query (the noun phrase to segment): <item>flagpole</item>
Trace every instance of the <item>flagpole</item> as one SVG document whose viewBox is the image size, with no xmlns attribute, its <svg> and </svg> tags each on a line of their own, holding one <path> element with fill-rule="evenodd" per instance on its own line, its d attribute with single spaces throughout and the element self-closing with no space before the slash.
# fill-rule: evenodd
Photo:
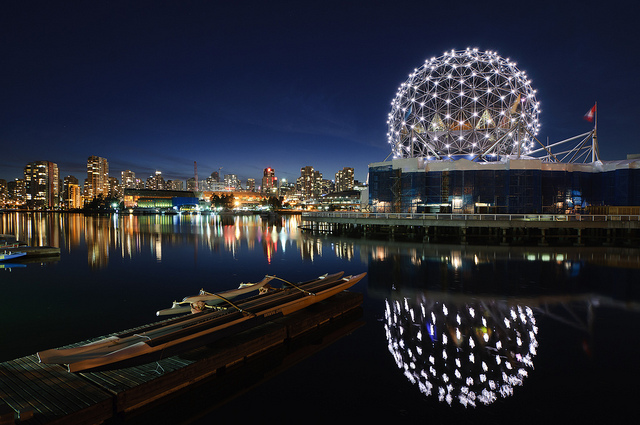
<svg viewBox="0 0 640 425">
<path fill-rule="evenodd" d="M 594 123 L 594 133 L 592 139 L 592 163 L 594 163 L 596 158 L 597 140 L 597 116 L 598 114 L 597 101 L 595 102 Z"/>
</svg>

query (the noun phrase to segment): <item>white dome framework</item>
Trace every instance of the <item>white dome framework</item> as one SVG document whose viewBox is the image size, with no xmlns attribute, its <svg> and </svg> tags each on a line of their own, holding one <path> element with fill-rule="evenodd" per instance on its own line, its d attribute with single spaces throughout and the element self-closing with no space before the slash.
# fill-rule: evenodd
<svg viewBox="0 0 640 425">
<path fill-rule="evenodd" d="M 497 155 L 525 154 L 531 151 L 540 126 L 538 119 L 540 107 L 526 73 L 518 69 L 516 63 L 501 57 L 494 51 L 465 50 L 445 52 L 443 56 L 427 60 L 421 67 L 414 70 L 406 81 L 399 87 L 388 117 L 388 141 L 391 145 L 394 158 L 416 158 L 441 159 L 455 155 L 472 155 L 477 158 L 492 154 Z"/>
</svg>

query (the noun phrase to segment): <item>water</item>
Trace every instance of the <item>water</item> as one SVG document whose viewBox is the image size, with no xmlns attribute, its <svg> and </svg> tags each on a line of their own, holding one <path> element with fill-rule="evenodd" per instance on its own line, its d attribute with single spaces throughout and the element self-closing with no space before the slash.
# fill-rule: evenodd
<svg viewBox="0 0 640 425">
<path fill-rule="evenodd" d="M 328 337 L 311 340 L 309 356 L 283 354 L 272 355 L 273 368 L 230 377 L 228 386 L 251 387 L 221 407 L 211 410 L 221 395 L 206 385 L 156 411 L 165 424 L 169 413 L 177 414 L 170 423 L 210 423 L 222 420 L 303 422 L 360 422 L 372 418 L 379 423 L 487 423 L 593 422 L 634 417 L 640 354 L 640 251 L 617 248 L 551 248 L 450 246 L 312 236 L 299 232 L 300 216 L 264 222 L 260 217 L 178 216 L 90 216 L 50 213 L 0 213 L 0 233 L 15 235 L 33 245 L 60 246 L 60 257 L 0 271 L 0 362 L 157 320 L 154 312 L 202 288 L 212 291 L 230 289 L 240 282 L 258 281 L 267 273 L 297 282 L 340 269 L 349 275 L 366 271 L 369 275 L 351 290 L 364 293 L 363 312 L 346 334 L 327 345 Z"/>
</svg>

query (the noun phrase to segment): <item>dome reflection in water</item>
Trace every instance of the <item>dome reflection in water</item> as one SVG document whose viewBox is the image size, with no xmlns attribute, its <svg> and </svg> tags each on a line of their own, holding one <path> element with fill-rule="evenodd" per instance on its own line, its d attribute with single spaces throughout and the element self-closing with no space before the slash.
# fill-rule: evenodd
<svg viewBox="0 0 640 425">
<path fill-rule="evenodd" d="M 385 328 L 389 351 L 406 377 L 428 396 L 436 396 L 439 401 L 451 404 L 456 401 L 465 406 L 475 406 L 479 403 L 489 405 L 501 397 L 513 395 L 514 387 L 522 385 L 533 366 L 538 344 L 536 337 L 538 330 L 532 308 L 500 300 L 442 294 L 437 295 L 418 291 L 413 298 L 386 299 Z"/>
</svg>

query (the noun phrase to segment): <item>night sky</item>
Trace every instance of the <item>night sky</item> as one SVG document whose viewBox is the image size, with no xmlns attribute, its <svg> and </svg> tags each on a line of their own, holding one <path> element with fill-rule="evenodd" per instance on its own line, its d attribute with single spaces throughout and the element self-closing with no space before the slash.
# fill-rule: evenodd
<svg viewBox="0 0 640 425">
<path fill-rule="evenodd" d="M 112 177 L 129 168 L 144 180 L 159 169 L 167 180 L 192 178 L 195 160 L 201 180 L 217 170 L 260 181 L 264 167 L 274 167 L 279 178 L 296 179 L 302 166 L 311 165 L 330 180 L 341 167 L 354 166 L 356 179 L 366 181 L 368 163 L 383 161 L 391 151 L 386 139 L 386 118 L 398 86 L 427 58 L 440 56 L 447 50 L 475 47 L 508 57 L 529 74 L 541 105 L 539 140 L 554 142 L 589 131 L 592 127 L 582 116 L 598 101 L 598 129 L 601 157 L 605 160 L 624 159 L 628 153 L 640 153 L 639 63 L 640 7 L 635 2 L 601 1 L 500 2 L 492 1 L 266 1 L 21 1 L 2 1 L 0 9 L 0 179 L 22 178 L 25 164 L 43 159 L 57 163 L 62 177 L 70 175 L 86 179 L 86 161 L 91 154 L 107 158 Z"/>
</svg>

